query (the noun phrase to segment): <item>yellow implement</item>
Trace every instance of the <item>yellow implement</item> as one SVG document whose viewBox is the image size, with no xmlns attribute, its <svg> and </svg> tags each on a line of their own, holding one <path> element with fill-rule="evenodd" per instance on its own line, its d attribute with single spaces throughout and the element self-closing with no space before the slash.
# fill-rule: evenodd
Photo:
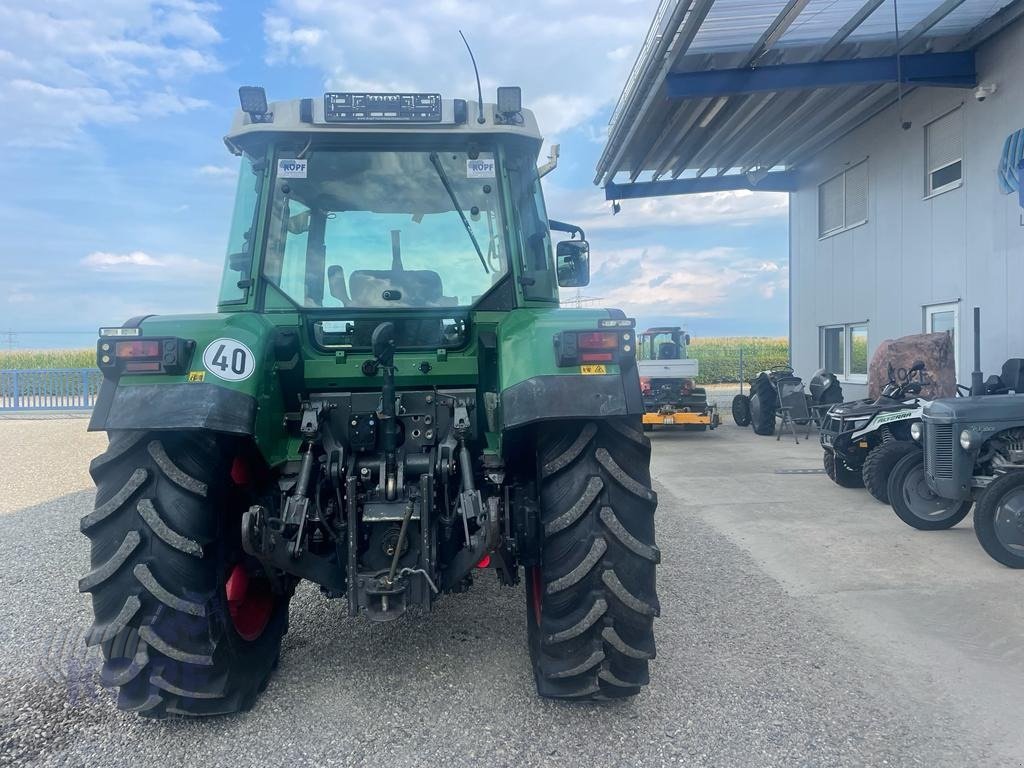
<svg viewBox="0 0 1024 768">
<path fill-rule="evenodd" d="M 714 428 L 720 423 L 717 412 L 713 411 L 705 414 L 690 412 L 648 412 L 643 415 L 643 425 L 678 425 L 699 424 L 708 425 Z"/>
</svg>

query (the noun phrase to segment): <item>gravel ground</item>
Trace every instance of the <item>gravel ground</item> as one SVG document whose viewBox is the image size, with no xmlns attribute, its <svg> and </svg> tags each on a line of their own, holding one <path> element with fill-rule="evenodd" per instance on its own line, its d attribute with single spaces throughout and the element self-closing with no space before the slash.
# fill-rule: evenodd
<svg viewBox="0 0 1024 768">
<path fill-rule="evenodd" d="M 656 625 L 658 652 L 650 688 L 636 699 L 607 705 L 565 705 L 538 700 L 534 694 L 525 641 L 524 599 L 520 589 L 500 588 L 488 573 L 468 594 L 445 597 L 431 616 L 410 616 L 386 626 L 344 618 L 341 604 L 325 601 L 314 589 L 302 588 L 294 601 L 279 670 L 251 713 L 213 720 L 152 722 L 116 712 L 111 694 L 96 686 L 97 657 L 81 645 L 91 610 L 74 583 L 87 566 L 86 540 L 77 532 L 77 520 L 92 505 L 90 492 L 74 493 L 0 517 L 0 558 L 9 565 L 0 580 L 0 765 L 387 765 L 391 766 L 460 765 L 956 766 L 1015 765 L 1023 753 L 969 727 L 955 701 L 945 700 L 931 678 L 908 671 L 898 656 L 857 635 L 825 599 L 786 577 L 778 555 L 729 533 L 727 506 L 744 503 L 744 495 L 763 496 L 767 506 L 755 506 L 760 521 L 787 487 L 811 488 L 808 505 L 820 505 L 834 490 L 823 477 L 774 476 L 775 466 L 805 466 L 818 452 L 762 440 L 770 455 L 746 474 L 750 484 L 735 483 L 735 455 L 750 432 L 724 429 L 714 433 L 655 433 L 662 617 Z M 1019 717 L 992 711 L 997 726 L 1020 741 Z"/>
<path fill-rule="evenodd" d="M 88 422 L 85 418 L 67 417 L 20 416 L 19 418 L 0 418 L 0 455 L 3 463 L 2 480 L 3 492 L 0 496 L 0 514 L 7 513 L 54 497 L 90 487 L 92 482 L 88 472 L 88 461 L 106 449 L 107 441 L 104 433 L 90 433 L 86 431 Z"/>
</svg>

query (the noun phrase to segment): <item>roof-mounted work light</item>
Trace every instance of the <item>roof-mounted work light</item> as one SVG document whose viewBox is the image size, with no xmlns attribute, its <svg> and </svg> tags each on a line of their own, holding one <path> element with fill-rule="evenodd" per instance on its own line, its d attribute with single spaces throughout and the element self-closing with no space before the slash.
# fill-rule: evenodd
<svg viewBox="0 0 1024 768">
<path fill-rule="evenodd" d="M 271 122 L 274 116 L 269 111 L 265 90 L 262 86 L 241 86 L 238 91 L 241 110 L 249 115 L 251 122 Z"/>
<path fill-rule="evenodd" d="M 512 121 L 518 118 L 522 110 L 522 96 L 520 87 L 497 87 L 497 113 L 507 121 Z"/>
</svg>

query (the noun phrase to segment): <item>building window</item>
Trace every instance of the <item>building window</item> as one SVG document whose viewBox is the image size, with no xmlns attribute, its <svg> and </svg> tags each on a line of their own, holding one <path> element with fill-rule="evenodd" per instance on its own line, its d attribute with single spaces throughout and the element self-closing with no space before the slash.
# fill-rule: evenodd
<svg viewBox="0 0 1024 768">
<path fill-rule="evenodd" d="M 819 185 L 819 237 L 826 237 L 865 223 L 868 218 L 868 201 L 867 197 L 868 179 L 867 161 L 863 161 Z"/>
<path fill-rule="evenodd" d="M 924 333 L 938 333 L 945 332 L 949 334 L 953 343 L 955 366 L 959 380 L 959 338 L 957 332 L 959 321 L 959 303 L 954 302 L 924 306 Z"/>
<path fill-rule="evenodd" d="M 925 142 L 926 164 L 925 193 L 927 197 L 962 186 L 962 111 L 958 108 L 925 126 Z"/>
<path fill-rule="evenodd" d="M 868 370 L 868 328 L 866 323 L 824 326 L 820 330 L 820 366 L 847 382 L 866 382 Z"/>
</svg>

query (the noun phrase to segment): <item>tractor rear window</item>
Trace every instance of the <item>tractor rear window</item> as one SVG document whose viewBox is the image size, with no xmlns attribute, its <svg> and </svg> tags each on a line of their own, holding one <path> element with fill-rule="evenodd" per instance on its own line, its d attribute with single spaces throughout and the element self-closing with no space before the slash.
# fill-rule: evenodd
<svg viewBox="0 0 1024 768">
<path fill-rule="evenodd" d="M 276 162 L 268 239 L 263 274 L 299 306 L 312 308 L 403 309 L 471 306 L 508 271 L 503 221 L 494 155 L 486 152 L 461 152 L 316 150 L 299 159 L 279 158 Z"/>
</svg>

